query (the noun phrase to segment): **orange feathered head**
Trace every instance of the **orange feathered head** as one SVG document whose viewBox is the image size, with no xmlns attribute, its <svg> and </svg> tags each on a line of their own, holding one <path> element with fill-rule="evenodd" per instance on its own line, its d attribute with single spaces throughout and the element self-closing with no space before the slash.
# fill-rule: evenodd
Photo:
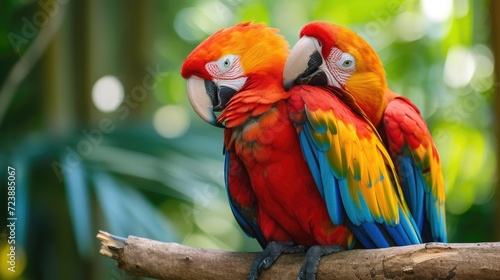
<svg viewBox="0 0 500 280">
<path fill-rule="evenodd" d="M 285 66 L 284 75 L 284 82 L 286 87 L 290 87 L 293 83 L 300 84 L 307 84 L 338 88 L 350 94 L 375 125 L 380 120 L 385 100 L 384 95 L 387 87 L 384 69 L 378 55 L 362 37 L 347 28 L 327 22 L 313 22 L 305 26 L 300 33 L 301 38 L 292 49 Z"/>
<path fill-rule="evenodd" d="M 214 125 L 219 125 L 215 117 L 214 111 L 222 111 L 233 96 L 242 91 L 254 89 L 264 85 L 260 81 L 262 77 L 266 77 L 266 84 L 273 83 L 281 86 L 282 80 L 282 73 L 289 50 L 287 41 L 279 34 L 277 29 L 267 27 L 263 24 L 241 23 L 231 27 L 220 30 L 212 35 L 195 48 L 182 65 L 181 74 L 187 81 L 188 96 L 195 111 L 205 120 Z"/>
<path fill-rule="evenodd" d="M 385 76 L 381 61 L 376 53 L 368 43 L 360 36 L 354 32 L 342 26 L 323 22 L 317 22 L 305 26 L 300 33 L 300 37 L 306 36 L 315 38 L 323 45 L 322 52 L 323 57 L 327 58 L 331 55 L 332 49 L 336 48 L 342 52 L 351 54 L 356 59 L 356 72 L 370 72 Z"/>
</svg>

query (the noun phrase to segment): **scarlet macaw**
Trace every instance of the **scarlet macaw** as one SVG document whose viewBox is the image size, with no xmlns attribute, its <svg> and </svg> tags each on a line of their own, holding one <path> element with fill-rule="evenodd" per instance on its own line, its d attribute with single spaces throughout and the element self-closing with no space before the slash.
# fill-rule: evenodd
<svg viewBox="0 0 500 280">
<path fill-rule="evenodd" d="M 353 248 L 357 237 L 365 247 L 382 247 L 420 243 L 420 234 L 407 206 L 391 159 L 376 129 L 364 116 L 361 110 L 353 109 L 349 95 L 335 89 L 326 90 L 310 85 L 295 86 L 285 93 L 283 86 L 283 71 L 289 50 L 287 42 L 273 29 L 260 24 L 243 23 L 217 32 L 200 44 L 186 59 L 180 72 L 187 81 L 188 97 L 195 111 L 210 124 L 224 128 L 225 179 L 230 205 L 236 219 L 246 234 L 257 239 L 264 250 L 254 261 L 248 279 L 256 279 L 263 269 L 269 267 L 281 253 L 307 252 L 299 277 L 314 278 L 320 256 L 348 248 Z M 213 111 L 221 112 L 217 118 Z"/>
<path fill-rule="evenodd" d="M 301 38 L 292 49 L 284 69 L 284 82 L 288 88 L 292 83 L 313 85 L 327 87 L 335 94 L 346 100 L 349 107 L 361 115 L 377 129 L 395 165 L 403 190 L 404 196 L 424 242 L 437 241 L 446 243 L 445 202 L 444 183 L 440 159 L 426 124 L 417 108 L 410 100 L 391 91 L 387 86 L 384 69 L 378 56 L 365 40 L 347 28 L 325 22 L 314 22 L 305 26 L 300 33 Z M 322 148 L 308 140 L 301 143 L 316 152 Z M 314 155 L 306 157 L 312 169 L 318 169 Z M 355 234 L 366 247 L 372 247 L 369 241 L 365 241 L 353 230 Z M 319 134 L 311 134 L 313 140 L 326 135 L 320 132 Z M 321 108 L 313 113 L 320 116 L 326 114 Z"/>
</svg>

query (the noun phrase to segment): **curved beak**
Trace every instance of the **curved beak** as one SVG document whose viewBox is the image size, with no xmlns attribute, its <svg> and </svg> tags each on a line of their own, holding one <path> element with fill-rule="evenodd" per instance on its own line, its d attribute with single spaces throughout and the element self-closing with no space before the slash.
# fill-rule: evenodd
<svg viewBox="0 0 500 280">
<path fill-rule="evenodd" d="M 327 83 L 326 74 L 318 68 L 324 63 L 321 54 L 321 50 L 315 38 L 303 36 L 293 47 L 286 61 L 283 74 L 283 79 L 285 90 L 289 90 L 293 84 L 305 84 L 326 85 Z"/>
<path fill-rule="evenodd" d="M 210 124 L 217 127 L 224 127 L 224 125 L 218 122 L 215 111 L 219 112 L 223 110 L 229 100 L 237 91 L 228 87 L 218 87 L 212 80 L 204 80 L 195 76 L 193 76 L 187 79 L 187 91 L 189 100 L 196 113 L 204 120 Z"/>
</svg>

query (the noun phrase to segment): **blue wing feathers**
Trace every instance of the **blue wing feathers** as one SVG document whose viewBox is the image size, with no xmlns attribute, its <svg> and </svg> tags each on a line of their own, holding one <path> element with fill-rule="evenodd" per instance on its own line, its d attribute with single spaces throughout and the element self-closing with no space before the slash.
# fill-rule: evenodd
<svg viewBox="0 0 500 280">
<path fill-rule="evenodd" d="M 444 221 L 445 213 L 441 213 L 442 209 L 438 209 L 436 199 L 432 194 L 429 188 L 425 184 L 424 179 L 420 170 L 411 156 L 412 155 L 406 156 L 399 156 L 398 161 L 400 172 L 400 177 L 402 181 L 403 191 L 407 203 L 413 216 L 416 225 L 421 233 L 423 242 L 437 241 L 438 242 L 447 242 Z"/>
<path fill-rule="evenodd" d="M 354 226 L 350 222 L 348 219 L 346 222 L 347 226 L 348 226 L 359 241 L 364 247 L 369 249 L 376 248 L 378 248 L 377 247 L 366 232 L 362 227 Z"/>
<path fill-rule="evenodd" d="M 305 125 L 299 136 L 300 141 L 304 156 L 308 164 L 316 184 L 327 206 L 330 217 L 335 225 L 339 225 L 343 223 L 343 212 L 341 206 L 339 190 L 336 179 L 331 168 L 328 167 L 328 162 L 324 153 L 320 152 L 319 150 L 312 140 L 310 133 L 309 126 Z"/>
<path fill-rule="evenodd" d="M 315 182 L 319 189 L 322 196 L 324 197 L 323 189 L 322 185 L 321 174 L 319 169 L 319 165 L 317 161 L 317 154 L 314 150 L 314 145 L 311 144 L 312 139 L 310 139 L 310 134 L 303 131 L 299 135 L 300 144 L 303 152 L 304 157 L 308 165 L 313 177 Z M 307 129 L 305 125 L 302 129 Z"/>
<path fill-rule="evenodd" d="M 394 227 L 387 225 L 385 225 L 386 230 L 387 230 L 390 235 L 394 240 L 395 244 L 405 245 L 410 244 L 409 240 L 404 232 L 401 231 L 403 231 L 401 226 L 398 225 Z"/>
<path fill-rule="evenodd" d="M 342 199 L 342 201 L 346 214 L 351 221 L 355 226 L 360 226 L 362 222 L 362 218 L 357 215 L 358 211 L 355 208 L 354 201 L 347 199 L 343 199 L 349 196 L 349 192 L 346 180 L 344 179 L 340 179 L 342 180 L 338 180 L 339 189 L 340 191 L 340 195 Z"/>
<path fill-rule="evenodd" d="M 385 236 L 377 225 L 378 224 L 370 223 L 362 223 L 361 227 L 368 235 L 372 241 L 376 246 L 375 248 L 385 248 L 390 246 L 388 242 L 388 238 Z"/>
<path fill-rule="evenodd" d="M 427 241 L 447 242 L 446 230 L 445 223 L 445 218 L 444 207 L 441 208 L 437 207 L 435 199 L 433 198 L 431 194 L 426 194 L 426 209 L 428 209 L 427 215 L 429 215 L 428 219 L 428 223 L 425 224 L 424 228 L 424 232 L 429 232 L 432 234 L 426 234 L 424 241 L 429 242 Z"/>
<path fill-rule="evenodd" d="M 413 160 L 410 156 L 399 156 L 398 158 L 399 172 L 402 183 L 403 190 L 404 196 L 407 200 L 408 205 L 418 228 L 420 232 L 423 228 L 424 218 L 424 204 L 422 203 L 424 200 L 424 184 L 423 179 L 418 168 Z"/>
<path fill-rule="evenodd" d="M 373 216 L 370 211 L 366 202 L 364 198 L 360 193 L 358 196 L 360 203 L 360 205 L 362 209 L 362 213 L 365 213 L 363 219 L 365 222 L 374 223 L 375 221 L 378 223 L 383 223 L 384 221 L 382 216 L 378 217 L 378 218 Z"/>
<path fill-rule="evenodd" d="M 404 215 L 401 208 L 399 210 L 400 221 L 399 226 L 401 226 L 406 234 L 408 234 L 411 243 L 405 245 L 416 244 L 418 244 L 422 242 L 419 232 L 416 232 L 415 229 L 417 229 L 414 219 L 411 218 L 411 216 L 408 217 Z"/>
<path fill-rule="evenodd" d="M 326 173 L 331 175 L 329 179 L 329 187 L 324 188 L 325 200 L 330 217 L 335 225 L 339 225 L 344 222 L 344 218 L 342 206 L 342 202 L 340 200 L 340 195 L 339 191 L 338 182 L 334 178 L 332 172 L 325 172 Z"/>
</svg>

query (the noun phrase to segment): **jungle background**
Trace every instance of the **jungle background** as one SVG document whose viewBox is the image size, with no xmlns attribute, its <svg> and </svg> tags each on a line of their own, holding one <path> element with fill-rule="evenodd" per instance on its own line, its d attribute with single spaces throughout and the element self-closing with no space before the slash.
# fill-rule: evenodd
<svg viewBox="0 0 500 280">
<path fill-rule="evenodd" d="M 447 199 L 447 222 L 449 242 L 500 241 L 497 135 L 496 130 L 499 106 L 496 100 L 495 53 L 500 50 L 499 29 L 500 6 L 494 1 L 448 0 L 333 1 L 321 0 L 264 0 L 106 1 L 88 0 L 2 0 L 0 7 L 0 279 L 135 279 L 116 268 L 113 261 L 98 254 L 100 244 L 95 236 L 99 229 L 121 236 L 132 235 L 200 247 L 237 251 L 259 251 L 258 243 L 244 235 L 237 225 L 228 206 L 223 180 L 222 130 L 207 125 L 196 116 L 187 99 L 185 83 L 179 73 L 184 58 L 204 39 L 217 30 L 244 21 L 264 22 L 279 29 L 293 47 L 301 27 L 312 20 L 325 20 L 346 26 L 358 32 L 376 49 L 384 64 L 390 88 L 413 100 L 428 123 L 443 162 Z M 16 273 L 8 270 L 10 229 L 7 225 L 15 216 Z M 15 170 L 15 213 L 7 210 L 9 167 Z"/>
</svg>

